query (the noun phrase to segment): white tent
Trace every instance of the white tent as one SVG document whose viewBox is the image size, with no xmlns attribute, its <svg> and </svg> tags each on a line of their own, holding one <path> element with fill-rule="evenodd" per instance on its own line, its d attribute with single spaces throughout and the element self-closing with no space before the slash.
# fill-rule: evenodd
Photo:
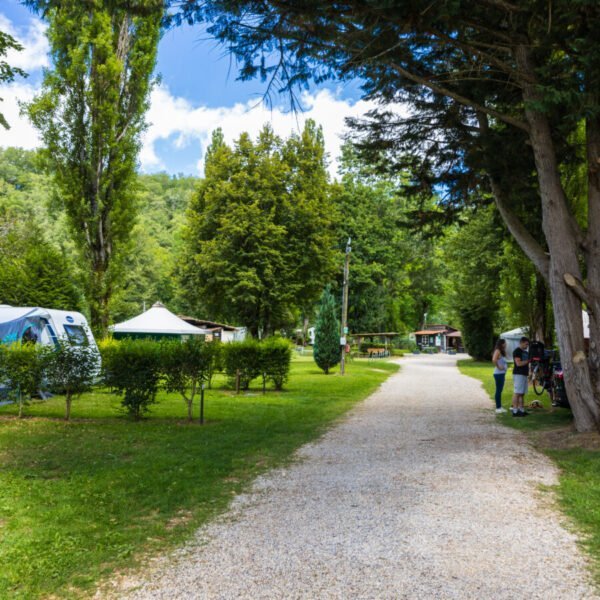
<svg viewBox="0 0 600 600">
<path fill-rule="evenodd" d="M 528 336 L 530 330 L 526 327 L 520 327 L 500 334 L 500 338 L 506 339 L 506 356 L 512 360 L 513 351 L 518 347 L 520 339 L 524 336 Z"/>
<path fill-rule="evenodd" d="M 507 356 L 512 357 L 512 354 L 518 345 L 521 337 L 529 335 L 529 329 L 526 327 L 521 327 L 505 332 L 501 333 L 500 337 L 506 339 L 506 350 Z M 582 311 L 583 328 L 584 338 L 589 340 L 589 316 L 586 311 Z"/>
<path fill-rule="evenodd" d="M 164 336 L 171 337 L 194 335 L 206 335 L 209 330 L 196 327 L 186 322 L 171 312 L 160 302 L 156 302 L 150 309 L 139 315 L 131 319 L 115 325 L 111 329 L 114 334 L 115 338 L 132 337 L 160 337 Z"/>
</svg>

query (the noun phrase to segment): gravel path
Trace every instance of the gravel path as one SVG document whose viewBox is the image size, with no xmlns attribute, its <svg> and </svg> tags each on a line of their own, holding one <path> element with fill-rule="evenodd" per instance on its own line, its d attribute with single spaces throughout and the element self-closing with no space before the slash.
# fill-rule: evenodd
<svg viewBox="0 0 600 600">
<path fill-rule="evenodd" d="M 456 357 L 422 355 L 403 358 L 401 370 L 320 440 L 299 450 L 300 462 L 258 478 L 251 492 L 236 499 L 230 512 L 198 532 L 195 540 L 169 557 L 161 559 L 138 579 L 121 580 L 113 593 L 120 598 L 201 599 L 352 599 L 356 598 L 415 599 L 561 599 L 597 598 L 588 582 L 585 563 L 576 546 L 576 538 L 561 525 L 561 517 L 550 508 L 551 498 L 537 487 L 556 483 L 556 470 L 545 457 L 533 451 L 521 434 L 496 424 L 491 403 L 478 382 L 460 374 L 455 365 Z"/>
</svg>

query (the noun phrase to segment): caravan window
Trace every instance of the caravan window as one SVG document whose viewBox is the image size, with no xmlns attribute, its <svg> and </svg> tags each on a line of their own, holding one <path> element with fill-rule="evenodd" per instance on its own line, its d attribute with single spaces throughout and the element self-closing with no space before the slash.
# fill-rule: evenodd
<svg viewBox="0 0 600 600">
<path fill-rule="evenodd" d="M 88 339 L 85 331 L 83 327 L 78 325 L 72 325 L 64 324 L 64 328 L 67 334 L 69 341 L 75 345 L 83 346 L 84 345 L 88 345 Z"/>
<path fill-rule="evenodd" d="M 41 319 L 41 323 L 42 323 L 44 327 L 42 330 L 42 343 L 49 343 L 51 342 L 54 346 L 58 345 L 58 339 L 56 334 L 53 328 L 46 319 Z"/>
</svg>

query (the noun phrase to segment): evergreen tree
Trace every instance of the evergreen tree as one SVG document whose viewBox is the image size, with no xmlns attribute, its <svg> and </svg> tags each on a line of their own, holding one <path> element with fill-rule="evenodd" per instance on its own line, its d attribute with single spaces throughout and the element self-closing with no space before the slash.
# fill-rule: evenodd
<svg viewBox="0 0 600 600">
<path fill-rule="evenodd" d="M 53 66 L 45 72 L 42 93 L 29 105 L 29 116 L 45 142 L 45 158 L 69 220 L 72 234 L 87 265 L 86 292 L 91 314 L 92 328 L 105 333 L 109 323 L 109 304 L 119 273 L 118 260 L 130 236 L 136 213 L 134 188 L 136 163 L 155 63 L 163 5 L 162 0 L 143 0 L 135 4 L 136 15 L 132 14 L 130 3 L 70 0 L 37 2 L 33 0 L 27 3 L 42 11 L 49 24 L 48 33 Z"/>
<path fill-rule="evenodd" d="M 339 363 L 341 357 L 340 338 L 340 325 L 337 316 L 337 312 L 335 300 L 328 287 L 323 292 L 321 298 L 319 312 L 315 327 L 315 339 L 313 349 L 313 355 L 316 363 L 327 375 L 330 369 Z"/>
<path fill-rule="evenodd" d="M 78 310 L 81 306 L 80 292 L 75 281 L 75 276 L 68 260 L 57 248 L 46 240 L 39 227 L 33 222 L 24 224 L 0 218 L 0 302 L 17 306 L 38 306 L 68 310 Z"/>
</svg>

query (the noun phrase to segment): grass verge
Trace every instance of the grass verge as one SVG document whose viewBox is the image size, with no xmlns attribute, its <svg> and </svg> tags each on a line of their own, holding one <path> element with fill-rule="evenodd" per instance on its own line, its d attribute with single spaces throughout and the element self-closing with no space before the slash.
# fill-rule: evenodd
<svg viewBox="0 0 600 600">
<path fill-rule="evenodd" d="M 547 392 L 542 396 L 536 396 L 531 390 L 525 398 L 526 407 L 533 400 L 541 400 L 543 408 L 529 409 L 530 415 L 525 418 L 515 418 L 509 413 L 496 416 L 504 424 L 523 431 L 527 434 L 535 446 L 553 459 L 560 469 L 559 483 L 556 492 L 561 510 L 570 517 L 572 522 L 581 534 L 582 545 L 592 559 L 591 566 L 596 583 L 600 586 L 600 437 L 599 433 L 585 434 L 577 434 L 572 427 L 572 415 L 568 409 L 552 407 Z M 467 360 L 460 360 L 458 364 L 460 371 L 464 374 L 480 380 L 493 401 L 495 386 L 492 374 L 494 366 L 490 363 Z M 509 409 L 512 399 L 512 376 L 509 372 L 501 402 L 505 408 Z"/>
<path fill-rule="evenodd" d="M 185 423 L 185 402 L 176 395 L 162 393 L 149 418 L 135 424 L 119 414 L 119 399 L 105 391 L 86 394 L 73 403 L 73 422 L 63 422 L 64 398 L 58 397 L 29 406 L 27 419 L 15 419 L 15 406 L 0 407 L 0 598 L 78 597 L 86 595 L 102 578 L 119 570 L 140 565 L 146 555 L 162 552 L 185 540 L 195 529 L 226 507 L 233 495 L 240 492 L 257 474 L 287 461 L 298 447 L 321 434 L 334 420 L 371 393 L 398 367 L 392 363 L 354 360 L 347 365 L 347 376 L 321 374 L 310 357 L 295 357 L 287 390 L 263 395 L 258 387 L 238 396 L 224 388 L 224 381 L 217 381 L 214 390 L 207 391 L 205 408 L 206 426 Z"/>
</svg>

